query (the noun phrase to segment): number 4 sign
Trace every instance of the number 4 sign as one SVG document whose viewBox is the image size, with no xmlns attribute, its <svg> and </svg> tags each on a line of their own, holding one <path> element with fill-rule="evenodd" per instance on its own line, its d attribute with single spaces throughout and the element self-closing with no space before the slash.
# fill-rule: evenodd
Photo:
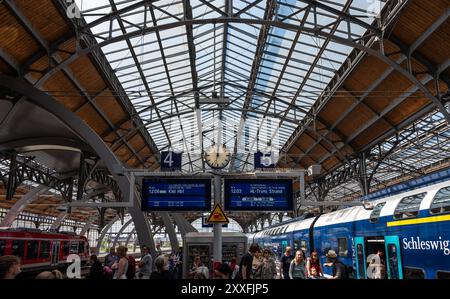
<svg viewBox="0 0 450 299">
<path fill-rule="evenodd" d="M 181 170 L 181 161 L 182 155 L 181 153 L 177 153 L 170 151 L 162 151 L 161 154 L 161 171 L 170 171 Z"/>
</svg>

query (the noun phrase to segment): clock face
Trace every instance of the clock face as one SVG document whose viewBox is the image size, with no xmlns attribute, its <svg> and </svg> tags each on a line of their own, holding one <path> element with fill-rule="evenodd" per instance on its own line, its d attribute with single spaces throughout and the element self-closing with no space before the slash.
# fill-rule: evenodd
<svg viewBox="0 0 450 299">
<path fill-rule="evenodd" d="M 211 145 L 210 147 L 206 149 L 205 154 L 205 161 L 211 168 L 216 169 L 221 169 L 227 166 L 229 163 L 231 159 L 231 154 L 226 148 L 224 145 Z"/>
</svg>

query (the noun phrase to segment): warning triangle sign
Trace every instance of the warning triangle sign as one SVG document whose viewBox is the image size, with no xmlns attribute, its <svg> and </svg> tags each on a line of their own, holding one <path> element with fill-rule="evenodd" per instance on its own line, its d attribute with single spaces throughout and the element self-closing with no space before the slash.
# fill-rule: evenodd
<svg viewBox="0 0 450 299">
<path fill-rule="evenodd" d="M 229 220 L 225 214 L 221 206 L 217 203 L 214 207 L 213 210 L 210 215 L 206 221 L 206 223 L 211 224 L 228 224 L 229 222 Z"/>
</svg>

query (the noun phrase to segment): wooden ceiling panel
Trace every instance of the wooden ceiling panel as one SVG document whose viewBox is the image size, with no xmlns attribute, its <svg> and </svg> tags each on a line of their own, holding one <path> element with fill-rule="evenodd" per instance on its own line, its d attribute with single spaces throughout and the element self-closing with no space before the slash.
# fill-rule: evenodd
<svg viewBox="0 0 450 299">
<path fill-rule="evenodd" d="M 350 93 L 343 89 L 339 89 L 335 96 L 326 104 L 319 114 L 319 118 L 324 120 L 330 124 L 334 124 L 339 117 L 355 102 L 355 99 Z"/>
<path fill-rule="evenodd" d="M 23 64 L 26 60 L 36 52 L 40 50 L 39 46 L 32 37 L 22 26 L 20 26 L 18 21 L 9 11 L 5 5 L 0 4 L 0 48 L 16 60 L 19 64 Z"/>
<path fill-rule="evenodd" d="M 374 112 L 365 106 L 359 105 L 337 126 L 337 129 L 345 135 L 345 137 L 351 136 L 353 132 L 357 130 L 375 115 Z"/>
<path fill-rule="evenodd" d="M 302 138 L 299 138 L 296 143 L 296 146 L 302 150 L 302 151 L 306 151 L 311 146 L 315 143 L 315 139 L 312 138 L 312 137 L 307 134 L 302 134 Z"/>
<path fill-rule="evenodd" d="M 39 0 L 38 5 L 36 1 L 24 0 L 15 0 L 16 5 L 20 10 L 28 19 L 33 25 L 42 37 L 49 43 L 54 41 L 70 30 L 67 24 L 57 9 L 54 5 L 51 0 Z"/>
<path fill-rule="evenodd" d="M 413 85 L 408 79 L 396 72 L 393 72 L 363 101 L 367 105 L 376 112 L 380 112 L 389 105 L 392 101 L 401 96 Z"/>
<path fill-rule="evenodd" d="M 87 56 L 82 56 L 84 57 L 79 58 L 69 65 L 69 67 L 73 73 L 76 77 L 78 81 L 89 94 L 92 95 L 96 94 L 106 88 L 106 84 L 90 60 Z"/>
<path fill-rule="evenodd" d="M 76 114 L 82 119 L 99 135 L 103 134 L 110 129 L 108 125 L 104 119 L 99 115 L 91 105 L 84 105 Z"/>
<path fill-rule="evenodd" d="M 396 24 L 392 33 L 408 45 L 413 43 L 448 9 L 449 5 L 448 0 L 439 0 L 427 1 L 417 0 L 411 2 L 401 14 Z"/>
<path fill-rule="evenodd" d="M 137 151 L 141 149 L 145 144 L 145 142 L 140 134 L 137 134 L 128 140 L 128 141 L 131 146 Z"/>
<path fill-rule="evenodd" d="M 54 96 L 57 100 L 63 104 L 69 109 L 73 111 L 81 106 L 87 100 L 82 96 L 81 96 L 76 88 L 64 74 L 60 71 L 55 74 L 48 79 L 43 86 L 44 90 L 48 92 L 53 95 L 58 94 L 58 96 Z"/>
<path fill-rule="evenodd" d="M 435 66 L 440 66 L 450 58 L 450 19 L 446 19 L 448 20 L 442 24 L 418 49 L 419 53 L 420 53 L 430 61 Z M 450 3 L 449 8 L 450 10 Z"/>
<path fill-rule="evenodd" d="M 328 158 L 320 165 L 323 167 L 323 170 L 329 170 L 333 168 L 337 165 L 341 163 L 335 156 L 332 156 Z"/>
<path fill-rule="evenodd" d="M 122 123 L 127 117 L 127 115 L 120 104 L 119 104 L 117 100 L 112 94 L 110 90 L 108 89 L 99 96 L 96 98 L 96 102 L 98 105 L 105 113 L 111 121 L 112 123 L 116 125 Z"/>
<path fill-rule="evenodd" d="M 378 59 L 372 56 L 367 56 L 367 54 L 364 58 L 346 80 L 344 85 L 346 90 L 350 92 L 359 92 L 366 91 L 372 83 L 376 80 L 387 70 L 388 66 Z"/>
<path fill-rule="evenodd" d="M 381 119 L 377 121 L 371 126 L 360 134 L 352 141 L 352 143 L 355 147 L 357 149 L 363 148 L 366 144 L 368 144 L 380 136 L 389 129 L 392 128 L 383 120 Z"/>
<path fill-rule="evenodd" d="M 431 103 L 427 98 L 422 97 L 418 98 L 411 97 L 399 105 L 384 117 L 389 120 L 390 123 L 396 124 L 408 118 L 421 109 Z M 419 93 L 416 94 L 419 95 Z"/>
</svg>

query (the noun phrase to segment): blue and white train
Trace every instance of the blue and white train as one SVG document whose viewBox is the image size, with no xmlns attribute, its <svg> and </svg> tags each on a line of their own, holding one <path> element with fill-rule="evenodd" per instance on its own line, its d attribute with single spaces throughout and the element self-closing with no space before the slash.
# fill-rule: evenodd
<svg viewBox="0 0 450 299">
<path fill-rule="evenodd" d="M 371 265 L 366 261 L 370 254 L 376 254 L 378 249 L 384 251 L 386 275 L 388 279 L 419 278 L 433 279 L 440 278 L 450 278 L 450 180 L 444 181 L 371 201 L 374 209 L 367 209 L 361 206 L 348 208 L 302 220 L 294 219 L 249 235 L 249 243 L 257 243 L 261 246 L 275 249 L 280 257 L 287 245 L 296 250 L 302 249 L 308 257 L 310 253 L 314 248 L 319 254 L 322 265 L 327 261 L 325 255 L 329 249 L 334 249 L 342 262 L 354 269 L 354 277 L 360 279 L 371 278 Z M 331 275 L 331 267 L 324 267 L 325 276 Z"/>
</svg>

